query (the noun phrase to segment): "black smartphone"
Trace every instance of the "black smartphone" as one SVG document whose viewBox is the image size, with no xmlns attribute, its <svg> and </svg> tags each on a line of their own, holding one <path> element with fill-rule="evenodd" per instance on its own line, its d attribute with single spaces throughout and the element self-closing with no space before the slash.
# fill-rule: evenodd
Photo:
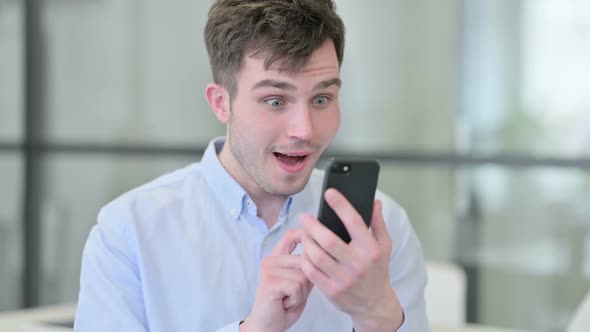
<svg viewBox="0 0 590 332">
<path fill-rule="evenodd" d="M 344 242 L 349 243 L 351 240 L 349 234 L 341 220 L 325 200 L 324 193 L 328 188 L 334 188 L 344 195 L 361 216 L 368 228 L 372 217 L 373 206 L 377 185 L 380 166 L 376 160 L 352 159 L 341 159 L 331 158 L 325 168 L 325 174 L 321 200 L 319 209 L 318 218 L 323 224 L 341 238 Z"/>
</svg>

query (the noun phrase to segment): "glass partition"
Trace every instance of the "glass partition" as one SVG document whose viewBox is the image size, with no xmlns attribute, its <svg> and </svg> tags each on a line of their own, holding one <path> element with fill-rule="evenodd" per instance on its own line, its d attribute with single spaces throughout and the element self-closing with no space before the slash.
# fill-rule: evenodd
<svg viewBox="0 0 590 332">
<path fill-rule="evenodd" d="M 23 16 L 24 14 L 22 1 L 0 0 L 0 54 L 2 54 L 2 59 L 0 62 L 0 143 L 7 142 L 15 143 L 22 139 L 22 124 L 24 89 L 24 45 Z"/>
<path fill-rule="evenodd" d="M 23 251 L 23 238 L 21 221 L 21 199 L 23 194 L 21 185 L 22 173 L 22 160 L 20 154 L 16 153 L 0 153 L 0 183 L 2 183 L 2 189 L 0 193 L 0 292 L 0 311 L 18 308 L 21 304 L 21 293 L 23 265 L 24 256 Z"/>
</svg>

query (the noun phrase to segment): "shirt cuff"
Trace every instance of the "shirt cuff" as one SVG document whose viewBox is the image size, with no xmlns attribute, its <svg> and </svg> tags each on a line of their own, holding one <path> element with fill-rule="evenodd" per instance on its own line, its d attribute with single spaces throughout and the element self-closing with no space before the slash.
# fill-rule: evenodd
<svg viewBox="0 0 590 332">
<path fill-rule="evenodd" d="M 404 325 L 406 320 L 405 312 L 403 308 L 402 309 L 402 322 L 399 328 L 398 328 L 397 332 L 403 332 L 405 328 L 404 329 Z"/>
<path fill-rule="evenodd" d="M 399 328 L 396 332 L 413 332 L 411 331 L 410 330 L 410 326 L 409 328 L 407 323 L 406 325 L 406 317 L 405 312 L 402 307 L 402 323 Z"/>
</svg>

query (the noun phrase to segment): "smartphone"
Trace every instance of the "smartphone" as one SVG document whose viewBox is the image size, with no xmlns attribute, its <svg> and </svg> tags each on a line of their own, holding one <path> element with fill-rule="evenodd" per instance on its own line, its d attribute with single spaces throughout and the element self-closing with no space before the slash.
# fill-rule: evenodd
<svg viewBox="0 0 590 332">
<path fill-rule="evenodd" d="M 351 240 L 349 234 L 341 220 L 325 200 L 324 193 L 328 188 L 334 188 L 343 194 L 361 216 L 367 226 L 369 228 L 372 215 L 374 201 L 377 185 L 380 166 L 376 160 L 354 159 L 341 159 L 331 158 L 326 167 L 321 199 L 318 216 L 319 221 L 341 238 L 344 242 L 349 243 Z"/>
</svg>

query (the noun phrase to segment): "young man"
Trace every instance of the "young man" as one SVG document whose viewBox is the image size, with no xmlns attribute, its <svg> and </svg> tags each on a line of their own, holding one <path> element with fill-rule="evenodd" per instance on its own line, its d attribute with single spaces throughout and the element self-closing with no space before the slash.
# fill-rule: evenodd
<svg viewBox="0 0 590 332">
<path fill-rule="evenodd" d="M 215 115 L 227 128 L 227 136 L 211 142 L 200 162 L 159 178 L 120 197 L 102 209 L 84 250 L 79 301 L 75 327 L 79 331 L 327 331 L 428 331 L 423 294 L 426 281 L 425 265 L 419 244 L 403 210 L 388 197 L 378 191 L 370 230 L 343 196 L 333 189 L 325 192 L 325 199 L 343 220 L 352 238 L 349 244 L 344 243 L 315 218 L 321 197 L 322 174 L 312 169 L 339 129 L 340 115 L 338 98 L 344 43 L 344 28 L 331 0 L 218 0 L 211 7 L 205 35 L 215 83 L 207 85 L 206 97 Z"/>
</svg>

